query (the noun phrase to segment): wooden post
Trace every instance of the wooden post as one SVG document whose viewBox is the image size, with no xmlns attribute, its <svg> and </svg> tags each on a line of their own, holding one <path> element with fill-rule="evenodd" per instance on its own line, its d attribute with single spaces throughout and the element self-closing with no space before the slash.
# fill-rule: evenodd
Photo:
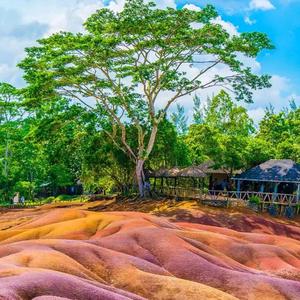
<svg viewBox="0 0 300 300">
<path fill-rule="evenodd" d="M 278 191 L 278 187 L 279 183 L 275 183 L 274 190 L 272 197 L 272 201 L 273 203 L 275 199 L 276 199 Z"/>
<path fill-rule="evenodd" d="M 296 199 L 297 203 L 299 203 L 300 201 L 300 182 L 297 186 L 297 192 L 296 196 L 297 194 Z"/>
<path fill-rule="evenodd" d="M 262 183 L 260 187 L 260 192 L 263 193 L 264 191 L 264 183 Z"/>
<path fill-rule="evenodd" d="M 240 197 L 240 187 L 241 189 L 240 184 L 240 180 L 237 180 L 237 195 L 239 199 Z"/>
</svg>

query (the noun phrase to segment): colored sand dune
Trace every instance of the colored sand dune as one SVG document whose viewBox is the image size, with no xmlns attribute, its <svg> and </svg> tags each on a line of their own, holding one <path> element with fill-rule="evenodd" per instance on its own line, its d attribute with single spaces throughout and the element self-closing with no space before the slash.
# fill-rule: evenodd
<svg viewBox="0 0 300 300">
<path fill-rule="evenodd" d="M 201 210 L 186 209 L 175 212 L 169 211 L 168 217 L 159 217 L 152 214 L 139 212 L 101 212 L 89 210 L 89 205 L 65 208 L 46 207 L 38 209 L 5 212 L 0 215 L 0 299 L 154 299 L 300 299 L 300 228 L 296 225 L 283 224 L 253 214 L 245 215 L 226 215 L 221 211 L 216 210 L 213 215 Z"/>
</svg>

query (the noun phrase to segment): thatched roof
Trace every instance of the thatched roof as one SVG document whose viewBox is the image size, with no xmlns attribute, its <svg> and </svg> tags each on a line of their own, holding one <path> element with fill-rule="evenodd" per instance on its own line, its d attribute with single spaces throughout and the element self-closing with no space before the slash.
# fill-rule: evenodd
<svg viewBox="0 0 300 300">
<path fill-rule="evenodd" d="M 215 167 L 215 163 L 211 160 L 209 160 L 204 162 L 198 166 L 204 173 L 209 174 L 230 174 L 230 171 L 224 168 L 217 168 Z"/>
<path fill-rule="evenodd" d="M 151 177 L 177 177 L 180 170 L 178 167 L 174 167 L 170 169 L 164 168 L 162 168 L 156 171 L 151 173 Z"/>
<path fill-rule="evenodd" d="M 150 177 L 167 177 L 168 173 L 168 169 L 166 168 L 161 168 L 158 170 L 153 172 L 152 171 L 150 175 L 152 176 Z"/>
<path fill-rule="evenodd" d="M 214 168 L 215 164 L 213 161 L 209 160 L 197 166 L 192 166 L 182 169 L 177 168 L 179 167 L 174 167 L 170 169 L 162 168 L 152 174 L 151 173 L 151 177 L 189 177 L 200 178 L 205 177 L 212 174 L 226 174 L 226 175 L 230 174 L 230 171 L 223 168 Z M 240 173 L 242 172 L 236 170 L 235 174 Z"/>
<path fill-rule="evenodd" d="M 289 159 L 275 160 L 277 159 L 271 159 L 255 167 L 248 170 L 233 179 L 256 181 L 262 181 L 283 182 L 289 182 L 300 183 L 300 165 Z"/>
<path fill-rule="evenodd" d="M 183 169 L 179 172 L 178 176 L 183 177 L 187 177 L 200 178 L 208 176 L 205 174 L 199 166 L 192 166 Z"/>
<path fill-rule="evenodd" d="M 179 176 L 181 170 L 177 167 L 174 167 L 168 170 L 168 177 L 175 177 Z"/>
<path fill-rule="evenodd" d="M 157 171 L 152 173 L 151 176 L 152 177 L 196 177 L 194 178 L 201 177 L 205 177 L 207 176 L 199 167 L 195 166 L 191 166 L 183 169 L 177 168 L 179 167 L 174 167 L 170 169 L 162 168 Z"/>
</svg>

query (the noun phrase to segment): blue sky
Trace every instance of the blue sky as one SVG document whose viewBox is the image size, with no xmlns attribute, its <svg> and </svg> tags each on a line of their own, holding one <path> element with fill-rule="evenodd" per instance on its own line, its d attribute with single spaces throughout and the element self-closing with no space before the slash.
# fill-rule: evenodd
<svg viewBox="0 0 300 300">
<path fill-rule="evenodd" d="M 267 33 L 277 49 L 262 53 L 256 61 L 250 63 L 258 73 L 267 73 L 273 76 L 272 81 L 272 88 L 254 93 L 254 104 L 247 106 L 250 115 L 257 121 L 262 117 L 265 107 L 271 102 L 277 110 L 288 105 L 288 100 L 295 97 L 296 103 L 300 105 L 300 6 L 300 0 L 230 0 L 226 1 L 216 0 L 207 1 L 185 0 L 156 0 L 155 2 L 161 7 L 169 6 L 174 7 L 182 7 L 186 6 L 192 9 L 203 6 L 209 3 L 214 5 L 220 14 L 220 22 L 230 31 L 238 32 L 251 31 L 261 31 Z M 23 86 L 22 74 L 15 66 L 24 55 L 24 48 L 33 45 L 36 39 L 43 37 L 60 30 L 78 31 L 82 29 L 81 25 L 84 19 L 99 7 L 108 6 L 115 10 L 120 10 L 125 0 L 110 1 L 106 0 L 46 0 L 0 0 L 0 81 L 6 81 L 18 86 Z M 187 112 L 191 109 L 191 105 L 186 103 Z"/>
<path fill-rule="evenodd" d="M 279 74 L 292 80 L 295 90 L 300 91 L 300 31 L 300 0 L 273 0 L 255 1 L 263 4 L 259 7 L 250 9 L 250 5 L 251 1 L 220 1 L 216 0 L 210 1 L 195 1 L 191 0 L 189 3 L 197 4 L 202 3 L 209 3 L 214 4 L 223 18 L 237 26 L 240 32 L 247 31 L 261 31 L 267 33 L 276 47 L 272 52 L 265 53 L 259 57 L 259 62 L 261 62 L 263 71 L 273 74 Z M 178 5 L 185 5 L 186 1 L 178 1 Z M 272 6 L 265 5 L 269 2 Z"/>
</svg>

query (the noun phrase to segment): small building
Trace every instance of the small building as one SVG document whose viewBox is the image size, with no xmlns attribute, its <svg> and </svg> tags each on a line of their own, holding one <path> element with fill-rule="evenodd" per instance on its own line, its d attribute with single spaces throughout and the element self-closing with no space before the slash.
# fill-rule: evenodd
<svg viewBox="0 0 300 300">
<path fill-rule="evenodd" d="M 231 179 L 232 175 L 240 173 L 240 171 L 231 171 L 225 168 L 216 168 L 215 164 L 211 159 L 196 166 L 192 166 L 181 169 L 177 167 L 174 167 L 170 169 L 162 168 L 157 171 L 153 172 L 152 171 L 148 178 L 153 178 L 153 185 L 155 189 L 159 185 L 162 191 L 162 187 L 183 188 L 193 190 L 191 189 L 212 190 L 230 190 L 232 183 Z M 157 179 L 161 179 L 158 184 Z"/>
<path fill-rule="evenodd" d="M 162 186 L 165 178 L 167 184 L 170 180 L 175 187 L 179 181 L 182 181 L 182 183 L 186 180 L 190 179 L 194 182 L 196 181 L 195 180 L 200 178 L 204 178 L 206 175 L 199 167 L 195 166 L 191 166 L 183 169 L 176 167 L 169 169 L 162 168 L 157 171 L 149 173 L 148 176 L 150 178 L 154 178 L 155 182 L 155 186 L 156 184 L 156 179 L 160 178 L 162 182 Z"/>
<path fill-rule="evenodd" d="M 300 198 L 300 165 L 289 159 L 280 159 L 282 160 L 271 159 L 259 165 L 248 170 L 233 178 L 236 182 L 237 191 L 251 191 L 263 193 L 283 194 L 296 195 L 298 201 Z"/>
<path fill-rule="evenodd" d="M 227 185 L 226 190 L 231 190 L 232 181 L 231 179 L 232 175 L 240 174 L 242 172 L 239 170 L 231 170 L 224 168 L 216 167 L 216 165 L 213 160 L 209 160 L 204 162 L 198 166 L 206 175 L 208 178 L 208 186 L 209 190 L 223 190 L 224 188 L 224 181 Z"/>
</svg>

